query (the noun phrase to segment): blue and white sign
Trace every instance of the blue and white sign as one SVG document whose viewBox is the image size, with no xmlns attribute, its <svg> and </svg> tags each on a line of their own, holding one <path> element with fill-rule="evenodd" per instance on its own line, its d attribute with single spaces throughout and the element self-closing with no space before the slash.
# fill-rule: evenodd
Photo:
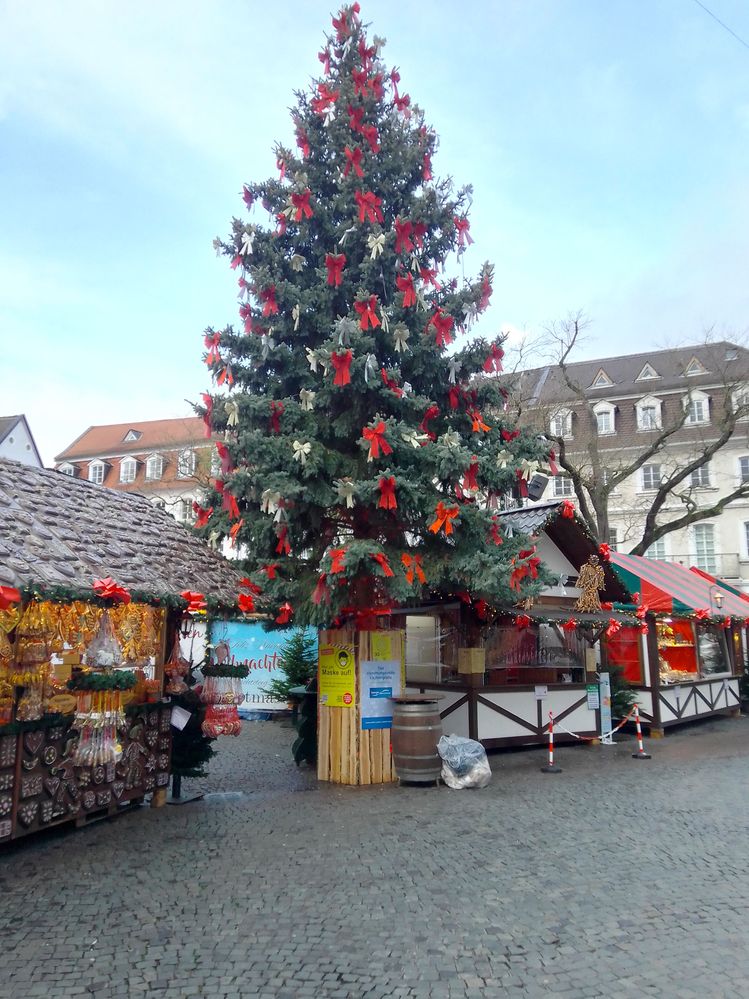
<svg viewBox="0 0 749 999">
<path fill-rule="evenodd" d="M 393 697 L 401 694 L 401 660 L 366 660 L 361 663 L 360 681 L 361 687 L 361 726 L 363 730 L 372 729 L 386 729 L 392 727 L 393 713 Z"/>
<path fill-rule="evenodd" d="M 275 700 L 264 692 L 273 679 L 283 679 L 284 675 L 278 666 L 282 648 L 296 629 L 291 628 L 267 632 L 260 623 L 243 621 L 213 621 L 211 627 L 211 662 L 221 661 L 236 665 L 246 665 L 249 669 L 248 676 L 241 682 L 246 701 L 239 708 L 240 715 L 244 712 L 285 710 L 288 702 Z M 307 628 L 305 632 L 316 640 L 318 634 L 314 628 Z"/>
</svg>

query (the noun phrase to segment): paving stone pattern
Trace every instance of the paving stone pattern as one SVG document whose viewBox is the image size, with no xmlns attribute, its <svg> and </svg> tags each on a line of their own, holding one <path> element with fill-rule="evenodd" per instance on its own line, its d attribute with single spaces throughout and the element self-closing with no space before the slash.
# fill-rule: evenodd
<svg viewBox="0 0 749 999">
<path fill-rule="evenodd" d="M 632 997 L 740 997 L 747 996 L 749 891 L 747 861 L 749 718 L 704 722 L 650 745 L 652 762 L 633 761 L 631 741 L 612 747 L 558 749 L 562 775 L 542 775 L 540 750 L 492 755 L 493 783 L 483 791 L 391 787 L 359 789 L 319 787 L 309 772 L 289 764 L 290 729 L 280 722 L 248 723 L 239 739 L 223 739 L 209 778 L 199 783 L 208 793 L 201 802 L 128 814 L 77 832 L 61 830 L 0 850 L 0 999 L 84 997 L 178 999 L 277 999 L 546 997 L 628 999 Z"/>
</svg>

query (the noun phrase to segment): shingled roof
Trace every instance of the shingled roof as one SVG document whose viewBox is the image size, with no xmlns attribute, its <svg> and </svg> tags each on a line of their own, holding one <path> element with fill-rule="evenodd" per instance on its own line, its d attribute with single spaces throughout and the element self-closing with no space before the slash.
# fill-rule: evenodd
<svg viewBox="0 0 749 999">
<path fill-rule="evenodd" d="M 188 589 L 234 603 L 240 576 L 230 563 L 143 496 L 115 491 L 72 478 L 55 471 L 36 468 L 0 458 L 0 584 L 19 588 L 30 583 L 88 588 L 94 579 L 110 576 L 128 588 L 160 594 L 177 594 Z"/>
</svg>

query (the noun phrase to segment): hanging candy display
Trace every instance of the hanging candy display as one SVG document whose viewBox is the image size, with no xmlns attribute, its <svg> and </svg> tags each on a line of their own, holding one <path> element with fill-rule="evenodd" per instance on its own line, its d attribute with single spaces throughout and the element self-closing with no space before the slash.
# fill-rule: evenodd
<svg viewBox="0 0 749 999">
<path fill-rule="evenodd" d="M 201 668 L 205 679 L 200 697 L 207 706 L 202 728 L 203 734 L 214 738 L 221 735 L 238 735 L 241 729 L 241 721 L 236 707 L 244 701 L 245 696 L 242 690 L 241 680 L 247 676 L 249 671 L 247 666 L 219 663 Z"/>
</svg>

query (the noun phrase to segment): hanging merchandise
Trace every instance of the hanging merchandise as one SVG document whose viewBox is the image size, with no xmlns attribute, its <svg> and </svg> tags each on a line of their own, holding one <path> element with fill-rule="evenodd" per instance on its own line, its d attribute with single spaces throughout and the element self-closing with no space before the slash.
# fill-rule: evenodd
<svg viewBox="0 0 749 999">
<path fill-rule="evenodd" d="M 591 555 L 588 560 L 580 569 L 576 586 L 581 590 L 581 594 L 575 604 L 575 609 L 580 611 L 593 612 L 602 610 L 599 593 L 605 586 L 605 579 L 604 572 L 597 555 Z"/>
<path fill-rule="evenodd" d="M 71 756 L 71 762 L 76 766 L 100 765 L 117 762 L 123 752 L 118 732 L 125 724 L 123 693 L 132 689 L 137 682 L 133 671 L 113 671 L 82 674 L 71 679 L 67 687 L 76 694 L 77 706 L 72 726 L 79 734 L 78 742 Z"/>
<path fill-rule="evenodd" d="M 164 666 L 164 672 L 168 679 L 165 689 L 165 693 L 170 694 L 181 694 L 185 692 L 189 689 L 184 677 L 189 673 L 190 667 L 189 661 L 182 657 L 180 649 L 180 643 L 179 632 L 177 632 L 170 657 Z"/>
<path fill-rule="evenodd" d="M 96 634 L 87 647 L 84 656 L 85 663 L 89 668 L 104 669 L 111 669 L 123 662 L 123 649 L 115 637 L 109 613 L 105 612 L 102 616 Z"/>
<path fill-rule="evenodd" d="M 210 737 L 216 737 L 220 735 L 238 735 L 241 729 L 241 721 L 236 707 L 245 700 L 241 682 L 248 674 L 249 670 L 247 666 L 233 666 L 225 662 L 203 666 L 204 683 L 200 696 L 203 703 L 207 705 L 205 718 L 202 724 L 203 734 Z"/>
</svg>

